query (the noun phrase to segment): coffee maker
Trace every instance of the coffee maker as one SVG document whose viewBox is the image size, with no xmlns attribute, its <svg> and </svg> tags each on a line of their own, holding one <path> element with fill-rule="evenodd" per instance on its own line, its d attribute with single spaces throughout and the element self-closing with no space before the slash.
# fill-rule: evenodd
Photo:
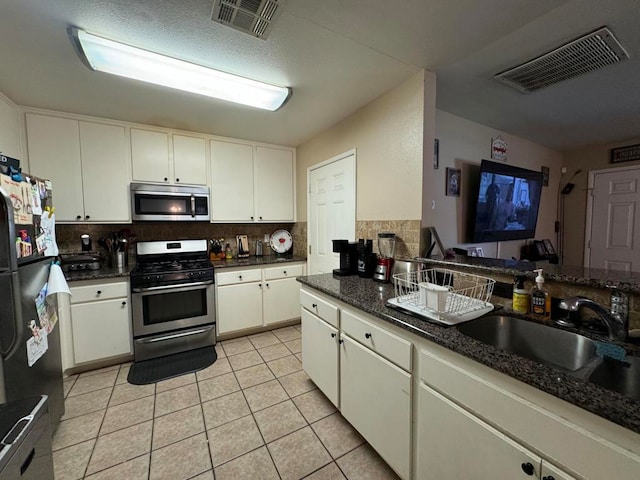
<svg viewBox="0 0 640 480">
<path fill-rule="evenodd" d="M 332 240 L 333 248 L 333 252 L 340 254 L 340 268 L 332 270 L 334 274 L 340 276 L 344 276 L 356 274 L 358 271 L 358 258 L 357 249 L 358 243 L 354 242 L 350 242 L 347 240 L 340 239 L 336 240 Z"/>
<path fill-rule="evenodd" d="M 373 277 L 374 280 L 386 283 L 390 281 L 393 264 L 393 260 L 395 248 L 395 233 L 384 232 L 386 233 L 378 233 L 378 245 L 379 255 L 377 261 L 377 263 Z"/>
<path fill-rule="evenodd" d="M 373 241 L 370 239 L 359 239 L 357 247 L 358 257 L 358 276 L 362 278 L 372 278 L 377 264 L 377 255 L 373 251 Z"/>
</svg>

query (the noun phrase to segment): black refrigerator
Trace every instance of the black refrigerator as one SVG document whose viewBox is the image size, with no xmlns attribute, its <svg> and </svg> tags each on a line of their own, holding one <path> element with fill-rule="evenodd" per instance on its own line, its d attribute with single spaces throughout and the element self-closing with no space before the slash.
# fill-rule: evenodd
<svg viewBox="0 0 640 480">
<path fill-rule="evenodd" d="M 45 328 L 42 324 L 42 313 L 36 310 L 36 297 L 42 296 L 43 288 L 47 282 L 52 258 L 39 253 L 34 239 L 33 246 L 33 253 L 18 258 L 20 232 L 28 239 L 37 237 L 42 230 L 39 215 L 30 215 L 29 225 L 15 224 L 16 199 L 13 194 L 0 185 L 0 390 L 0 403 L 5 403 L 41 395 L 48 395 L 52 432 L 55 430 L 64 412 L 64 399 L 59 325 L 54 325 L 46 334 L 46 350 L 42 348 L 36 361 L 32 350 L 28 353 L 29 348 L 42 339 L 38 334 L 38 328 Z M 45 196 L 51 201 L 50 190 Z"/>
</svg>

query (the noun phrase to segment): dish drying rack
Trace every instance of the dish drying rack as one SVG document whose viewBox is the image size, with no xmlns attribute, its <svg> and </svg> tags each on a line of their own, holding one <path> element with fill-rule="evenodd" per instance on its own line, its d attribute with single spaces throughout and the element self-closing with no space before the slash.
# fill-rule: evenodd
<svg viewBox="0 0 640 480">
<path fill-rule="evenodd" d="M 437 268 L 392 275 L 396 296 L 388 300 L 388 304 L 440 323 L 448 325 L 453 325 L 477 318 L 493 310 L 493 305 L 489 303 L 495 283 L 493 279 L 477 275 L 451 270 Z"/>
</svg>

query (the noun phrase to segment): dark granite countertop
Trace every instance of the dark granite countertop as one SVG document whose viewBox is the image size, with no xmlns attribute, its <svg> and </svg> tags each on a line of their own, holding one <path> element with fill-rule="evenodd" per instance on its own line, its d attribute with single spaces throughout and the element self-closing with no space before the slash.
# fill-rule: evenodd
<svg viewBox="0 0 640 480">
<path fill-rule="evenodd" d="M 547 261 L 539 262 L 534 262 L 476 257 L 457 256 L 453 260 L 419 259 L 426 263 L 438 267 L 462 269 L 473 271 L 479 274 L 493 273 L 513 276 L 525 274 L 532 282 L 537 274 L 532 270 L 543 267 L 545 280 L 561 283 L 565 283 L 596 288 L 605 288 L 614 286 L 627 293 L 640 294 L 640 273 L 615 271 L 601 269 L 587 268 L 580 266 L 558 265 L 551 264 Z"/>
<path fill-rule="evenodd" d="M 338 277 L 330 274 L 297 277 L 299 282 L 415 334 L 427 339 L 568 402 L 640 434 L 640 402 L 603 388 L 562 371 L 494 348 L 464 335 L 456 328 L 433 323 L 404 313 L 386 306 L 386 301 L 395 295 L 392 285 L 379 283 L 369 279 L 363 279 L 356 276 Z M 640 351 L 632 345 L 628 345 L 627 352 L 640 356 Z"/>
<path fill-rule="evenodd" d="M 236 267 L 255 266 L 259 267 L 272 265 L 276 265 L 281 263 L 302 262 L 306 262 L 306 257 L 291 255 L 265 255 L 263 256 L 252 256 L 245 258 L 235 258 L 228 260 L 211 261 L 215 269 Z"/>
<path fill-rule="evenodd" d="M 212 261 L 214 269 L 220 269 L 234 267 L 255 266 L 259 267 L 294 262 L 306 262 L 306 257 L 290 255 L 279 256 L 277 255 L 266 255 L 259 257 L 253 256 L 246 258 L 236 258 L 228 260 Z M 96 280 L 121 277 L 128 277 L 135 265 L 134 261 L 130 259 L 129 265 L 121 269 L 108 267 L 104 264 L 100 269 L 96 270 L 70 271 L 65 272 L 65 277 L 68 282 L 87 280 Z"/>
</svg>

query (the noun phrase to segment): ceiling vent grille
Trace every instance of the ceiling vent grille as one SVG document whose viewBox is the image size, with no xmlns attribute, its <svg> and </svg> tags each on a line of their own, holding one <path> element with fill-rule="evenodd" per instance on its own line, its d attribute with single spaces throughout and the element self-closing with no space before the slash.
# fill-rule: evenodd
<svg viewBox="0 0 640 480">
<path fill-rule="evenodd" d="M 286 2 L 286 0 L 215 0 L 212 13 L 212 20 L 262 39 L 266 39 Z"/>
<path fill-rule="evenodd" d="M 539 89 L 604 67 L 625 60 L 629 58 L 628 54 L 608 28 L 602 27 L 597 30 L 565 44 L 523 64 L 495 75 L 494 78 L 524 93 L 529 93 Z"/>
</svg>

